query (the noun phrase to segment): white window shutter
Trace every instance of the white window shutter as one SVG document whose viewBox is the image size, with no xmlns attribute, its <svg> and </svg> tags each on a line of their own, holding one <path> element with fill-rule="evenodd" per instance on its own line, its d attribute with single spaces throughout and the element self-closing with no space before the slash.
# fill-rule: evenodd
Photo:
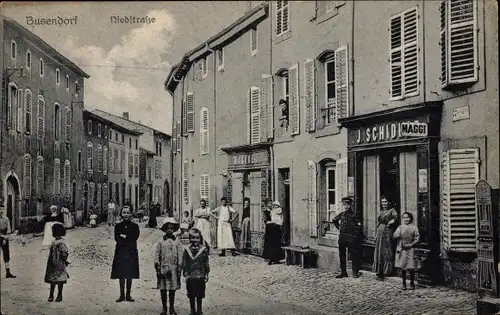
<svg viewBox="0 0 500 315">
<path fill-rule="evenodd" d="M 108 150 L 107 146 L 104 146 L 103 151 L 103 174 L 106 175 L 107 175 L 108 169 L 108 159 L 109 155 L 108 154 Z"/>
<path fill-rule="evenodd" d="M 477 213 L 475 205 L 475 188 L 476 184 L 479 180 L 479 168 L 480 160 L 479 151 L 476 147 L 471 149 L 457 149 L 449 150 L 443 153 L 442 164 L 442 184 L 443 188 L 441 192 L 442 196 L 443 228 L 443 246 L 446 250 L 462 252 L 476 252 L 477 244 Z"/>
<path fill-rule="evenodd" d="M 209 118 L 208 109 L 203 107 L 200 111 L 200 154 L 208 154 L 209 152 Z"/>
<path fill-rule="evenodd" d="M 25 93 L 25 131 L 31 133 L 32 131 L 32 105 L 32 94 L 30 90 L 26 90 Z"/>
<path fill-rule="evenodd" d="M 282 22 L 282 29 L 283 33 L 288 31 L 289 29 L 289 1 L 282 1 L 283 5 Z"/>
<path fill-rule="evenodd" d="M 181 152 L 181 133 L 182 135 L 181 122 L 179 121 L 177 121 L 177 128 L 176 126 L 177 134 L 177 152 Z"/>
<path fill-rule="evenodd" d="M 24 106 L 23 90 L 22 89 L 18 89 L 18 91 L 17 98 L 18 96 L 17 105 L 17 130 L 18 132 L 22 131 L 23 127 Z"/>
<path fill-rule="evenodd" d="M 60 161 L 59 159 L 55 159 L 54 162 L 54 172 L 53 176 L 54 188 L 54 193 L 55 195 L 59 195 L 60 193 Z"/>
<path fill-rule="evenodd" d="M 250 91 L 250 111 L 251 115 L 250 120 L 251 143 L 259 143 L 261 138 L 261 101 L 260 88 L 251 86 Z"/>
<path fill-rule="evenodd" d="M 187 111 L 186 100 L 182 100 L 182 136 L 187 136 Z"/>
<path fill-rule="evenodd" d="M 247 125 L 246 123 L 247 129 L 247 143 L 250 144 L 251 142 L 251 134 L 252 136 L 251 129 L 251 89 L 248 89 L 247 94 L 247 104 L 246 108 L 247 112 Z"/>
<path fill-rule="evenodd" d="M 418 11 L 416 7 L 404 12 L 403 19 L 404 26 L 403 31 L 404 36 L 403 39 L 404 51 L 403 49 L 404 88 L 403 86 L 405 96 L 414 96 L 419 94 L 419 61 L 418 54 L 419 56 L 418 41 Z"/>
<path fill-rule="evenodd" d="M 345 158 L 338 159 L 336 162 L 335 172 L 336 176 L 336 192 L 337 196 L 336 200 L 337 208 L 338 210 L 342 209 L 342 203 L 341 201 L 343 197 L 347 197 L 348 190 L 347 187 L 347 179 L 348 181 L 347 172 L 347 158 L 343 157 Z"/>
<path fill-rule="evenodd" d="M 403 82 L 402 51 L 403 25 L 402 16 L 399 14 L 390 19 L 390 29 L 389 33 L 390 49 L 390 86 L 391 98 L 395 99 L 403 96 Z"/>
<path fill-rule="evenodd" d="M 289 100 L 289 115 L 291 131 L 291 135 L 298 135 L 300 132 L 300 102 L 299 91 L 298 64 L 296 64 L 289 69 L 289 89 L 290 93 Z"/>
<path fill-rule="evenodd" d="M 66 197 L 70 197 L 70 180 L 71 174 L 70 161 L 68 160 L 65 161 L 64 170 L 64 194 Z"/>
<path fill-rule="evenodd" d="M 314 161 L 308 160 L 308 196 L 307 201 L 309 216 L 309 228 L 311 237 L 318 237 L 318 227 L 317 204 L 317 193 L 316 189 L 317 181 L 316 165 Z"/>
<path fill-rule="evenodd" d="M 68 141 L 68 143 L 71 139 L 71 123 L 72 117 L 71 113 L 72 113 L 70 108 L 68 107 L 66 107 L 65 112 L 65 129 L 66 141 Z"/>
<path fill-rule="evenodd" d="M 347 44 L 336 49 L 335 54 L 335 69 L 336 87 L 337 119 L 347 117 L 350 115 L 349 96 L 349 78 L 348 74 L 349 64 L 348 49 Z"/>
<path fill-rule="evenodd" d="M 316 108 L 315 85 L 315 67 L 313 59 L 306 59 L 304 65 L 304 93 L 305 103 L 304 101 L 305 109 L 305 130 L 309 132 L 315 131 L 316 127 Z"/>
<path fill-rule="evenodd" d="M 191 132 L 190 133 L 194 132 L 195 128 L 195 114 L 194 109 L 195 111 L 194 97 L 194 93 L 190 92 L 188 92 L 186 98 L 186 107 L 187 114 L 186 112 L 187 118 L 187 132 Z"/>
<path fill-rule="evenodd" d="M 189 200 L 189 168 L 188 170 L 189 165 L 189 161 L 187 160 L 186 159 L 183 163 L 183 195 L 184 203 L 187 204 L 188 204 Z"/>
<path fill-rule="evenodd" d="M 28 153 L 24 158 L 24 172 L 23 176 L 24 180 L 23 186 L 24 190 L 24 195 L 25 199 L 29 199 L 31 197 L 32 183 L 32 161 L 31 157 Z"/>
<path fill-rule="evenodd" d="M 272 76 L 267 74 L 266 74 L 262 75 L 261 82 L 261 129 L 261 141 L 265 142 L 269 140 L 267 139 L 273 138 L 273 130 L 274 116 L 273 111 Z"/>
<path fill-rule="evenodd" d="M 176 123 L 174 123 L 172 127 L 172 150 L 174 154 L 177 152 L 177 138 Z"/>
<path fill-rule="evenodd" d="M 37 128 L 38 134 L 38 139 L 43 139 L 45 135 L 45 102 L 43 98 L 39 96 L 38 101 L 38 105 L 37 107 L 38 111 L 37 115 L 38 119 L 38 126 L 37 124 L 38 130 Z"/>
</svg>

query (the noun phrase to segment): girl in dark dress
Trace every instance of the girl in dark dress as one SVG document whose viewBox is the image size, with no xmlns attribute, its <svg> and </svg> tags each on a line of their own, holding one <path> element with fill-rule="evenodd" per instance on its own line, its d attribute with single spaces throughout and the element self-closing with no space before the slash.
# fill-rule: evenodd
<svg viewBox="0 0 500 315">
<path fill-rule="evenodd" d="M 157 226 L 157 205 L 153 204 L 151 204 L 150 207 L 149 215 L 149 219 L 148 226 L 151 228 L 156 228 Z"/>
<path fill-rule="evenodd" d="M 120 214 L 122 221 L 115 226 L 115 237 L 116 245 L 111 274 L 111 279 L 119 279 L 120 291 L 120 296 L 117 302 L 127 301 L 134 302 L 135 300 L 131 296 L 132 279 L 139 279 L 139 261 L 137 243 L 140 233 L 139 225 L 131 221 L 132 214 L 131 213 L 130 208 L 125 206 L 121 210 Z M 125 296 L 125 282 L 127 291 Z"/>
<path fill-rule="evenodd" d="M 50 302 L 54 301 L 54 292 L 57 284 L 58 290 L 58 294 L 55 300 L 57 302 L 62 301 L 62 293 L 64 284 L 66 284 L 69 277 L 67 270 L 69 263 L 67 259 L 68 257 L 68 249 L 63 239 L 66 234 L 66 230 L 61 223 L 58 222 L 52 226 L 52 233 L 55 240 L 51 245 L 47 263 L 45 277 L 44 279 L 46 283 L 50 284 L 50 291 L 48 301 Z"/>
</svg>

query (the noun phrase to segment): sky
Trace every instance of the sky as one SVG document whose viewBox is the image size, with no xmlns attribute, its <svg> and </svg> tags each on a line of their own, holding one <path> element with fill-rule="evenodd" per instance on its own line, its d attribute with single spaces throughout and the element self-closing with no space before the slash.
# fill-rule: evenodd
<svg viewBox="0 0 500 315">
<path fill-rule="evenodd" d="M 185 52 L 197 46 L 242 16 L 249 7 L 248 1 L 212 1 L 208 2 L 188 1 L 166 1 L 162 2 L 29 2 L 3 2 L 1 6 L 2 14 L 17 21 L 37 35 L 88 73 L 91 77 L 85 81 L 85 107 L 90 110 L 97 108 L 121 116 L 123 112 L 129 112 L 130 119 L 150 126 L 171 135 L 172 98 L 164 88 L 164 82 L 172 66 L 178 63 Z M 78 18 L 75 23 L 61 26 L 47 25 L 28 25 L 28 17 L 35 19 L 48 18 Z M 112 23 L 111 16 L 130 16 L 156 18 L 153 24 L 130 24 Z"/>
</svg>

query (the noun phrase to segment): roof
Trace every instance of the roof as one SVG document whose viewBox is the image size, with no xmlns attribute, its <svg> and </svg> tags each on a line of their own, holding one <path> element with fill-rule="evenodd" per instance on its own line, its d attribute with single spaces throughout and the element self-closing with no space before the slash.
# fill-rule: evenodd
<svg viewBox="0 0 500 315">
<path fill-rule="evenodd" d="M 140 147 L 140 151 L 142 151 L 146 152 L 146 154 L 154 156 L 155 155 L 156 155 L 155 153 L 149 150 L 144 148 L 145 147 Z"/>
<path fill-rule="evenodd" d="M 245 28 L 250 26 L 264 18 L 267 17 L 269 5 L 266 1 L 246 13 L 241 17 L 224 29 L 211 37 L 195 48 L 186 52 L 179 63 L 172 67 L 164 83 L 165 89 L 171 93 L 175 90 L 180 80 L 186 75 L 194 61 L 199 58 L 210 53 L 211 49 L 222 45 L 236 36 Z"/>
<path fill-rule="evenodd" d="M 97 114 L 87 110 L 84 110 L 83 113 L 84 117 L 89 117 L 93 119 L 113 126 L 113 128 L 121 132 L 122 132 L 138 136 L 142 135 L 143 133 L 136 130 L 133 130 L 122 126 Z"/>
<path fill-rule="evenodd" d="M 54 48 L 38 36 L 30 31 L 15 20 L 8 18 L 1 14 L 1 19 L 7 22 L 13 26 L 18 29 L 24 34 L 26 39 L 34 41 L 40 45 L 42 49 L 56 59 L 58 59 L 61 64 L 66 66 L 77 74 L 82 76 L 86 78 L 90 78 L 90 76 L 82 69 L 66 57 L 60 53 Z"/>
<path fill-rule="evenodd" d="M 103 117 L 105 116 L 116 124 L 118 124 L 126 122 L 131 123 L 137 126 L 151 130 L 155 133 L 160 135 L 169 139 L 171 138 L 171 135 L 169 135 L 163 132 L 151 127 L 138 122 L 123 118 L 123 117 L 106 112 L 98 109 L 93 109 L 92 113 L 99 115 Z"/>
</svg>

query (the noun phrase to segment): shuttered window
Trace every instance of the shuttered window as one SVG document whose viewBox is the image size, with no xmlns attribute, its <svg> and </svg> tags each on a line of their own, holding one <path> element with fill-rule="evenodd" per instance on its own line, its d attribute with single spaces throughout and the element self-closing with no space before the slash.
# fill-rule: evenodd
<svg viewBox="0 0 500 315">
<path fill-rule="evenodd" d="M 71 168 L 70 161 L 68 160 L 66 160 L 64 166 L 64 170 L 63 174 L 64 178 L 64 194 L 66 198 L 69 198 L 70 196 L 70 190 Z"/>
<path fill-rule="evenodd" d="M 305 130 L 311 132 L 315 131 L 316 127 L 316 108 L 315 85 L 315 68 L 313 59 L 306 59 L 304 65 L 304 89 L 305 125 Z"/>
<path fill-rule="evenodd" d="M 105 146 L 103 148 L 103 174 L 106 175 L 107 175 L 108 171 L 108 165 L 109 161 L 108 159 L 109 157 L 108 148 L 109 147 Z"/>
<path fill-rule="evenodd" d="M 71 130 L 72 114 L 71 109 L 68 107 L 66 107 L 65 110 L 65 133 L 66 141 L 69 142 L 71 141 Z"/>
<path fill-rule="evenodd" d="M 24 157 L 24 162 L 23 183 L 23 188 L 24 192 L 23 192 L 25 199 L 29 199 L 31 197 L 32 185 L 32 159 L 30 155 L 27 153 Z"/>
<path fill-rule="evenodd" d="M 316 189 L 317 185 L 317 176 L 316 165 L 314 161 L 308 161 L 308 186 L 307 203 L 307 207 L 309 218 L 309 229 L 311 237 L 318 237 L 318 226 L 317 203 L 317 193 Z"/>
<path fill-rule="evenodd" d="M 292 135 L 298 135 L 300 132 L 300 104 L 299 91 L 298 64 L 296 64 L 290 68 L 288 72 L 289 78 L 289 117 L 290 121 L 289 125 Z"/>
<path fill-rule="evenodd" d="M 31 133 L 32 123 L 32 94 L 30 90 L 26 89 L 25 92 L 25 131 L 28 135 L 29 134 Z"/>
<path fill-rule="evenodd" d="M 288 1 L 283 1 L 279 0 L 281 1 L 277 1 L 276 14 L 276 33 L 278 36 L 283 34 L 289 31 L 289 10 Z"/>
<path fill-rule="evenodd" d="M 44 161 L 43 157 L 39 156 L 37 158 L 37 165 L 36 169 L 37 173 L 37 188 L 36 186 L 37 194 L 38 196 L 42 196 L 42 195 L 44 191 L 44 179 L 45 181 L 44 174 Z"/>
<path fill-rule="evenodd" d="M 13 124 L 15 121 L 13 117 L 14 115 L 14 111 L 17 107 L 18 96 L 18 89 L 15 85 L 14 83 L 9 83 L 9 90 L 7 106 L 7 126 L 8 130 L 13 128 Z"/>
<path fill-rule="evenodd" d="M 188 92 L 186 96 L 186 105 L 185 103 L 186 109 L 186 118 L 187 132 L 191 132 L 191 133 L 195 131 L 195 114 L 194 109 L 195 111 L 194 98 L 194 93 L 190 92 Z"/>
<path fill-rule="evenodd" d="M 129 177 L 131 177 L 133 176 L 134 168 L 134 164 L 133 155 L 134 154 L 130 153 L 128 155 L 128 173 Z"/>
<path fill-rule="evenodd" d="M 249 91 L 250 95 L 250 124 L 248 127 L 250 130 L 250 143 L 254 144 L 255 143 L 259 143 L 261 138 L 261 99 L 260 88 L 252 86 Z"/>
<path fill-rule="evenodd" d="M 206 108 L 202 108 L 200 112 L 200 154 L 202 155 L 209 154 L 209 118 L 208 109 Z"/>
<path fill-rule="evenodd" d="M 335 54 L 335 77 L 336 103 L 337 119 L 342 118 L 348 117 L 350 115 L 349 100 L 349 77 L 348 72 L 349 66 L 348 49 L 347 44 L 336 49 Z"/>
<path fill-rule="evenodd" d="M 61 172 L 60 165 L 60 160 L 56 158 L 55 160 L 54 158 L 54 172 L 53 176 L 54 180 L 54 195 L 58 196 L 59 194 L 60 196 L 60 190 L 61 186 L 60 183 L 61 181 L 60 176 Z"/>
<path fill-rule="evenodd" d="M 125 151 L 122 147 L 121 151 L 121 155 L 120 168 L 121 173 L 124 173 L 125 171 L 125 160 L 126 158 Z"/>
<path fill-rule="evenodd" d="M 272 76 L 267 74 L 263 74 L 261 78 L 261 141 L 268 141 L 268 139 L 273 138 L 274 130 L 274 116 L 273 97 L 272 80 Z"/>
<path fill-rule="evenodd" d="M 88 142 L 87 145 L 87 169 L 89 173 L 92 173 L 93 171 L 93 144 L 90 142 Z"/>
<path fill-rule="evenodd" d="M 17 105 L 17 131 L 20 132 L 23 130 L 23 124 L 24 110 L 23 105 L 24 101 L 23 96 L 23 90 L 19 88 L 17 98 L 18 96 Z"/>
<path fill-rule="evenodd" d="M 210 191 L 209 186 L 209 178 L 208 174 L 202 174 L 200 178 L 200 198 L 206 200 L 206 202 L 209 198 Z"/>
<path fill-rule="evenodd" d="M 174 125 L 172 127 L 172 150 L 175 155 L 177 151 L 177 134 L 176 125 L 174 122 Z"/>
<path fill-rule="evenodd" d="M 187 136 L 187 125 L 186 120 L 187 122 L 186 116 L 187 118 L 187 112 L 186 101 L 184 98 L 181 103 L 181 109 L 182 117 L 181 115 L 182 125 L 182 136 Z"/>
<path fill-rule="evenodd" d="M 475 188 L 476 184 L 479 180 L 479 168 L 480 158 L 478 149 L 456 149 L 443 152 L 442 159 L 442 186 L 441 197 L 443 218 L 442 225 L 443 248 L 450 251 L 471 252 L 476 252 L 477 232 L 477 213 L 475 207 Z"/>
<path fill-rule="evenodd" d="M 182 131 L 181 126 L 181 122 L 179 121 L 177 121 L 176 129 L 177 131 L 177 152 L 180 152 L 181 150 L 181 135 Z"/>
<path fill-rule="evenodd" d="M 188 204 L 189 202 L 189 185 L 188 187 L 189 181 L 189 171 L 188 166 L 189 168 L 188 160 L 185 160 L 183 163 L 183 199 L 185 204 Z"/>
<path fill-rule="evenodd" d="M 391 17 L 390 22 L 389 36 L 390 46 L 390 65 L 391 69 L 390 73 L 391 99 L 400 99 L 406 97 L 414 96 L 419 94 L 419 85 L 418 34 L 418 11 L 416 7 L 404 11 L 396 16 Z"/>
<path fill-rule="evenodd" d="M 134 159 L 135 177 L 139 177 L 139 155 L 137 154 L 135 154 Z M 161 171 L 160 173 L 160 179 L 161 177 Z"/>
<path fill-rule="evenodd" d="M 459 84 L 478 82 L 478 71 L 477 20 L 477 1 L 471 0 L 448 0 L 446 1 L 441 1 L 440 10 L 440 27 L 441 63 L 441 82 L 443 88 Z"/>
<path fill-rule="evenodd" d="M 348 170 L 347 168 L 348 164 L 347 158 L 341 158 L 336 161 L 336 180 L 335 178 L 336 183 L 337 203 L 336 201 L 337 207 L 337 212 L 342 209 L 342 204 L 341 199 L 348 196 Z"/>
<path fill-rule="evenodd" d="M 98 162 L 97 169 L 98 167 L 98 172 L 102 172 L 103 166 L 103 149 L 101 144 L 98 144 L 98 148 L 97 152 L 98 154 L 97 159 L 98 157 Z"/>
<path fill-rule="evenodd" d="M 43 97 L 39 95 L 38 97 L 37 116 L 37 123 L 38 121 L 37 128 L 37 133 L 38 139 L 43 139 L 45 136 L 45 101 Z"/>
</svg>

